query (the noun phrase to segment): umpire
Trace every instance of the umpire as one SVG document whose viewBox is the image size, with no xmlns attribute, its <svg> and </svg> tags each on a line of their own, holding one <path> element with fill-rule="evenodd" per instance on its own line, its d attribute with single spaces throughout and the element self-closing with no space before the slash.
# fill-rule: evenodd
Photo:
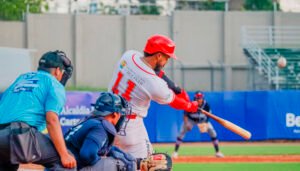
<svg viewBox="0 0 300 171">
<path fill-rule="evenodd" d="M 8 89 L 4 93 L 0 101 L 0 171 L 17 171 L 20 163 L 33 163 L 42 165 L 49 170 L 73 170 L 76 166 L 76 160 L 67 150 L 63 137 L 61 128 L 58 116 L 62 110 L 66 100 L 65 90 L 64 86 L 69 78 L 71 77 L 73 68 L 70 59 L 61 51 L 51 51 L 46 53 L 40 58 L 37 72 L 32 72 L 20 75 Z M 47 128 L 50 138 L 39 132 Z"/>
</svg>

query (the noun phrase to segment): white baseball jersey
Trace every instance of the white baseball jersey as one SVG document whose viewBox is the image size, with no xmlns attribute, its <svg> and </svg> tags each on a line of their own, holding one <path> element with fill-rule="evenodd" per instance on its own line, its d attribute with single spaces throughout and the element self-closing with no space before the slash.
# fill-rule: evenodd
<svg viewBox="0 0 300 171">
<path fill-rule="evenodd" d="M 127 125 L 125 132 L 126 134 L 122 136 L 117 134 L 116 138 L 115 145 L 121 148 L 121 149 L 137 158 L 145 158 L 150 155 L 153 151 L 142 117 L 146 117 L 151 99 L 161 104 L 169 104 L 174 98 L 174 93 L 168 88 L 167 83 L 156 75 L 153 69 L 143 62 L 141 58 L 144 56 L 140 53 L 132 50 L 124 53 L 121 59 L 118 63 L 113 74 L 112 80 L 109 86 L 109 91 L 112 91 L 116 94 L 118 94 L 125 98 L 130 104 L 132 108 L 132 112 L 139 116 L 134 119 L 130 119 Z"/>
<path fill-rule="evenodd" d="M 155 74 L 154 70 L 151 68 L 141 60 L 142 54 L 139 52 L 131 50 L 124 53 L 121 59 L 118 63 L 113 74 L 112 80 L 109 85 L 109 91 L 112 91 L 116 94 L 118 94 L 125 98 L 132 106 L 132 112 L 142 117 L 146 117 L 148 109 L 150 105 L 150 101 L 153 100 L 161 104 L 169 104 L 174 99 L 174 95 L 173 91 L 169 89 L 166 82 Z"/>
</svg>

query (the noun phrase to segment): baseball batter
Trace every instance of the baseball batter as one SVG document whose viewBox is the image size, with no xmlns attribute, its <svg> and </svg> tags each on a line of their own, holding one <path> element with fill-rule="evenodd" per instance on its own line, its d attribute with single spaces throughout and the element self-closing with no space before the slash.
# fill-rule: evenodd
<svg viewBox="0 0 300 171">
<path fill-rule="evenodd" d="M 178 156 L 178 151 L 184 137 L 186 133 L 192 129 L 195 125 L 197 125 L 201 133 L 208 133 L 212 141 L 216 153 L 215 156 L 220 158 L 225 156 L 220 152 L 219 147 L 219 142 L 217 138 L 217 134 L 213 126 L 209 121 L 209 118 L 205 115 L 198 111 L 199 112 L 186 112 L 185 110 L 184 115 L 184 122 L 183 124 L 175 145 L 175 150 L 172 156 L 173 158 L 177 158 Z M 203 110 L 211 112 L 210 106 L 204 98 L 204 96 L 203 92 L 199 91 L 197 91 L 194 95 L 194 100 L 197 100 L 200 108 L 205 109 Z"/>
<path fill-rule="evenodd" d="M 127 124 L 125 133 L 116 137 L 116 145 L 125 151 L 137 158 L 145 158 L 154 152 L 142 119 L 147 116 L 148 109 L 150 105 L 150 101 L 153 100 L 161 104 L 167 104 L 176 109 L 181 109 L 190 112 L 196 112 L 198 107 L 198 103 L 189 101 L 176 95 L 173 91 L 169 89 L 167 83 L 161 78 L 156 75 L 155 70 L 159 70 L 163 68 L 170 58 L 177 59 L 174 53 L 175 47 L 175 43 L 167 37 L 162 35 L 153 35 L 148 39 L 144 49 L 144 54 L 134 50 L 131 50 L 124 53 L 116 67 L 111 81 L 109 85 L 109 90 L 116 94 L 118 94 L 125 98 L 130 104 L 132 108 L 132 114 L 128 116 L 129 120 Z"/>
</svg>

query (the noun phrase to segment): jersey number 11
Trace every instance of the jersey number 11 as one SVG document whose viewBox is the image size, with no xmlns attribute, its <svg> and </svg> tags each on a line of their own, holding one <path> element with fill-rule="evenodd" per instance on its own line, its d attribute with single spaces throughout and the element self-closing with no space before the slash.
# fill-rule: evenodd
<svg viewBox="0 0 300 171">
<path fill-rule="evenodd" d="M 135 83 L 130 80 L 128 80 L 127 83 L 127 87 L 125 91 L 121 96 L 127 100 L 128 101 L 132 100 L 131 99 L 131 96 L 130 95 L 136 85 L 135 84 Z M 123 77 L 123 73 L 122 72 L 118 72 L 118 76 L 112 88 L 113 93 L 115 94 L 119 94 L 119 92 L 118 88 L 119 84 Z"/>
</svg>

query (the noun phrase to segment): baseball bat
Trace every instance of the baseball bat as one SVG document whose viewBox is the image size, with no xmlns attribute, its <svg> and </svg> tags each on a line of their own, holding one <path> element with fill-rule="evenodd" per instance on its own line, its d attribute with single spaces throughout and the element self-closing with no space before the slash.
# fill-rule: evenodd
<svg viewBox="0 0 300 171">
<path fill-rule="evenodd" d="M 248 131 L 227 120 L 221 118 L 217 116 L 202 109 L 200 109 L 201 113 L 202 113 L 213 119 L 226 128 L 235 133 L 239 135 L 245 139 L 248 140 L 251 138 L 251 133 Z"/>
</svg>

